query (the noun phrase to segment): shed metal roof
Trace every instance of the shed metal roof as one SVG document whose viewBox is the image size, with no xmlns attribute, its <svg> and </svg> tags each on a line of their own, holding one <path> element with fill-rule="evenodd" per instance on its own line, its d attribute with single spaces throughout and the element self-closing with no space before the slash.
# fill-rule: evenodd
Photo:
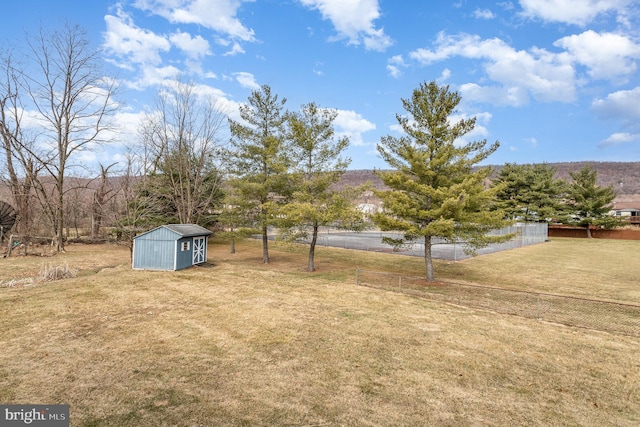
<svg viewBox="0 0 640 427">
<path fill-rule="evenodd" d="M 135 239 L 139 238 L 155 231 L 159 229 L 166 229 L 176 234 L 178 238 L 186 237 L 199 236 L 207 236 L 213 234 L 210 230 L 195 224 L 167 224 L 155 228 L 139 235 L 134 238 Z"/>
<path fill-rule="evenodd" d="M 209 230 L 196 224 L 168 224 L 162 226 L 178 234 L 182 237 L 188 237 L 202 235 L 209 235 L 213 233 Z"/>
</svg>

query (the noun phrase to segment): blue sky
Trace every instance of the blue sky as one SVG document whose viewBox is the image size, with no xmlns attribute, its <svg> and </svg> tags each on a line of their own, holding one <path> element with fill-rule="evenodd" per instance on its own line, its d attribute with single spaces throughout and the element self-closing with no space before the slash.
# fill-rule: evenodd
<svg viewBox="0 0 640 427">
<path fill-rule="evenodd" d="M 120 149 L 132 143 L 141 113 L 152 105 L 155 94 L 166 81 L 178 78 L 199 84 L 201 92 L 211 94 L 236 119 L 238 105 L 246 101 L 252 90 L 267 83 L 278 96 L 287 98 L 287 109 L 294 110 L 311 101 L 339 112 L 335 131 L 350 138 L 351 169 L 386 168 L 375 148 L 382 135 L 399 135 L 395 114 L 404 114 L 401 103 L 420 83 L 435 80 L 460 92 L 462 100 L 457 117 L 477 117 L 476 131 L 467 138 L 501 142 L 500 148 L 487 160 L 490 164 L 577 161 L 640 161 L 640 2 L 628 0 L 421 1 L 363 0 L 93 0 L 23 0 L 4 4 L 0 39 L 3 45 L 22 44 L 24 32 L 35 34 L 41 26 L 53 30 L 68 22 L 86 28 L 90 41 L 104 52 L 104 71 L 117 76 L 122 89 L 118 100 L 123 104 L 117 118 L 123 130 L 109 150 L 93 156 L 118 156 Z"/>
</svg>

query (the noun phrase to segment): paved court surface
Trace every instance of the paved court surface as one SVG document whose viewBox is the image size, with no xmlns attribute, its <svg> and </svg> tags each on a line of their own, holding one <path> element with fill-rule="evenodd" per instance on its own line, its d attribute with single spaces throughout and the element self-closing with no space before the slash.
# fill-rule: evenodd
<svg viewBox="0 0 640 427">
<path fill-rule="evenodd" d="M 322 246 L 339 247 L 347 249 L 352 249 L 391 253 L 393 252 L 393 246 L 382 243 L 382 237 L 388 237 L 397 238 L 401 235 L 394 233 L 375 231 L 353 232 L 329 230 L 320 232 L 318 236 L 317 246 Z M 432 255 L 434 259 L 455 260 L 462 260 L 472 256 L 464 253 L 464 246 L 461 242 L 455 244 L 436 241 L 432 246 Z M 531 244 L 540 243 L 546 240 L 546 235 L 544 239 L 538 238 L 533 240 L 529 238 L 520 235 L 515 237 L 512 241 L 500 244 L 494 244 L 482 249 L 477 250 L 478 255 L 496 252 L 524 246 Z M 424 245 L 420 243 L 416 243 L 411 248 L 397 251 L 395 253 L 411 256 L 424 256 Z"/>
</svg>

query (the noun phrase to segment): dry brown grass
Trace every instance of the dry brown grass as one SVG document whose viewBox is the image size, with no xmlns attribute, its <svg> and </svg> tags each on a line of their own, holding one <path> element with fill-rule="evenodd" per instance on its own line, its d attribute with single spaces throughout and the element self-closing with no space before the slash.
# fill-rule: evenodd
<svg viewBox="0 0 640 427">
<path fill-rule="evenodd" d="M 131 271 L 127 249 L 113 246 L 70 246 L 66 254 L 49 259 L 79 270 L 78 277 L 28 287 L 0 288 L 0 403 L 69 403 L 73 426 L 349 425 L 375 426 L 426 425 L 594 425 L 637 426 L 640 422 L 640 339 L 587 330 L 579 330 L 541 322 L 433 302 L 394 293 L 354 286 L 356 266 L 420 275 L 421 260 L 408 257 L 321 248 L 318 252 L 318 273 L 305 273 L 305 252 L 294 246 L 271 246 L 272 264 L 262 266 L 259 246 L 249 242 L 240 246 L 238 254 L 230 255 L 226 245 L 209 246 L 210 265 L 177 272 Z M 488 278 L 493 286 L 501 275 L 490 271 L 500 264 L 491 255 L 460 263 L 437 263 L 437 274 L 469 280 Z M 15 279 L 38 273 L 42 260 L 35 258 L 0 259 L 0 278 Z M 510 263 L 521 263 L 514 258 L 543 258 L 544 251 L 581 247 L 573 241 L 563 241 L 503 253 Z M 629 294 L 615 291 L 594 281 L 594 292 L 608 296 Z M 622 282 L 627 273 L 619 272 L 614 283 L 623 288 L 634 287 Z M 511 287 L 529 281 L 514 271 Z M 558 282 L 556 287 L 569 292 L 572 284 Z M 543 268 L 537 274 L 555 278 Z"/>
<path fill-rule="evenodd" d="M 555 238 L 546 243 L 503 252 L 485 255 L 458 263 L 445 263 L 440 270 L 441 274 L 452 279 L 459 277 L 464 280 L 508 288 L 555 293 L 581 297 L 605 299 L 640 304 L 640 263 L 638 259 L 640 252 L 640 241 L 623 240 Z"/>
</svg>

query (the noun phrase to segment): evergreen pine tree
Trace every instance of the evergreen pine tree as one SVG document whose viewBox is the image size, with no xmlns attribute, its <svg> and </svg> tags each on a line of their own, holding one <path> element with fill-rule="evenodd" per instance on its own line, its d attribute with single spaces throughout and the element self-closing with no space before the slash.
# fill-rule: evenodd
<svg viewBox="0 0 640 427">
<path fill-rule="evenodd" d="M 532 164 L 520 165 L 507 163 L 500 171 L 494 185 L 502 186 L 497 195 L 496 207 L 503 209 L 508 218 L 524 221 L 542 222 L 561 217 L 564 209 L 563 200 L 567 185 L 565 181 L 555 178 L 556 168 L 546 164 Z"/>
<path fill-rule="evenodd" d="M 337 114 L 334 110 L 322 109 L 313 102 L 303 106 L 301 112 L 289 115 L 289 134 L 291 153 L 293 160 L 293 192 L 291 200 L 284 206 L 283 212 L 288 224 L 287 229 L 290 238 L 308 237 L 309 229 L 311 235 L 307 271 L 315 271 L 314 257 L 319 227 L 331 224 L 347 226 L 362 219 L 362 214 L 352 203 L 354 190 L 348 191 L 338 191 L 335 187 L 351 160 L 340 156 L 350 143 L 347 137 L 336 139 L 333 124 Z"/>
<path fill-rule="evenodd" d="M 269 263 L 268 242 L 268 228 L 278 221 L 278 210 L 288 190 L 288 176 L 289 162 L 285 145 L 284 132 L 286 114 L 283 110 L 286 99 L 279 100 L 277 95 L 272 94 L 270 86 L 264 85 L 259 89 L 252 92 L 247 103 L 240 106 L 240 114 L 242 121 L 229 120 L 231 136 L 231 151 L 229 159 L 229 171 L 234 178 L 229 183 L 235 187 L 235 195 L 243 199 L 243 205 L 248 207 L 248 213 L 252 214 L 255 227 L 261 229 L 263 245 L 263 263 Z"/>
<path fill-rule="evenodd" d="M 591 225 L 599 225 L 607 228 L 611 228 L 618 224 L 617 219 L 609 214 L 612 207 L 612 203 L 616 196 L 616 194 L 612 186 L 604 187 L 597 186 L 597 171 L 588 165 L 577 171 L 573 172 L 569 172 L 573 181 L 569 186 L 567 203 L 571 212 L 573 213 L 573 222 L 586 228 L 588 238 L 592 238 L 590 229 Z"/>
<path fill-rule="evenodd" d="M 419 88 L 414 90 L 411 98 L 401 100 L 408 116 L 395 115 L 405 134 L 401 137 L 385 136 L 377 147 L 380 155 L 394 170 L 377 172 L 389 190 L 376 192 L 383 202 L 384 211 L 373 215 L 374 222 L 384 231 L 400 231 L 404 233 L 401 239 L 384 239 L 389 243 L 399 246 L 423 241 L 426 279 L 433 282 L 434 276 L 431 250 L 434 238 L 438 237 L 450 241 L 464 241 L 469 252 L 491 243 L 506 240 L 512 236 L 488 236 L 488 231 L 508 225 L 503 211 L 488 209 L 500 187 L 488 188 L 487 183 L 492 171 L 490 167 L 473 168 L 499 148 L 498 141 L 487 147 L 486 140 L 461 144 L 459 139 L 474 129 L 476 118 L 464 119 L 452 124 L 450 119 L 461 99 L 459 93 L 450 91 L 448 86 L 439 86 L 434 82 L 420 84 Z"/>
</svg>

